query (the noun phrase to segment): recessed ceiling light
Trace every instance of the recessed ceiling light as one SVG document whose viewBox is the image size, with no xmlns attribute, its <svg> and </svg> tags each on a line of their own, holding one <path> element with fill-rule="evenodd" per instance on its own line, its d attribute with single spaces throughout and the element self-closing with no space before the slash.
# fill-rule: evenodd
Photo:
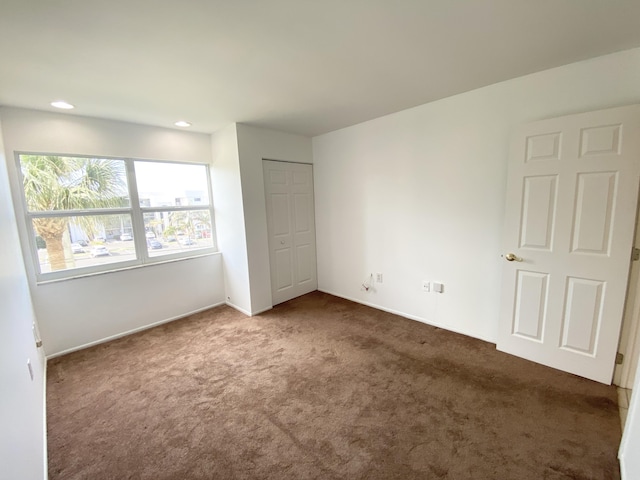
<svg viewBox="0 0 640 480">
<path fill-rule="evenodd" d="M 70 104 L 67 102 L 60 100 L 52 102 L 51 101 L 51 106 L 62 109 L 71 109 L 75 108 L 74 105 Z"/>
<path fill-rule="evenodd" d="M 179 127 L 185 127 L 183 128 L 190 127 L 192 124 L 189 122 L 185 121 L 181 120 L 182 121 L 178 121 L 173 124 Z"/>
</svg>

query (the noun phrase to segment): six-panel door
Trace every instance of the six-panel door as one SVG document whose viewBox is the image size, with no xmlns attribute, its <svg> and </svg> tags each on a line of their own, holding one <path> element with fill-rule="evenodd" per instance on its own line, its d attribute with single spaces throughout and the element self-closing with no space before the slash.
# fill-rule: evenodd
<svg viewBox="0 0 640 480">
<path fill-rule="evenodd" d="M 640 167 L 640 107 L 632 106 L 574 115 L 524 125 L 513 137 L 509 163 L 503 255 L 513 252 L 520 262 L 503 260 L 503 279 L 501 316 L 498 335 L 498 349 L 550 366 L 605 383 L 611 382 L 624 306 L 636 215 Z"/>
<path fill-rule="evenodd" d="M 272 291 L 272 297 L 274 305 L 310 292 L 317 289 L 315 231 L 312 165 L 306 164 L 270 161 L 263 161 L 269 242 Z"/>
</svg>

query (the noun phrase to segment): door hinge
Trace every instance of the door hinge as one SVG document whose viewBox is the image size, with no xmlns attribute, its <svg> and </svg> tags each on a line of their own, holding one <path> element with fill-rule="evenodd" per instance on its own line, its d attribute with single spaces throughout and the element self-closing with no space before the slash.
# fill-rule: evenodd
<svg viewBox="0 0 640 480">
<path fill-rule="evenodd" d="M 632 253 L 632 259 L 633 261 L 637 261 L 640 260 L 640 249 L 638 248 L 633 248 Z"/>
<path fill-rule="evenodd" d="M 35 323 L 33 323 L 32 326 L 32 330 L 36 347 L 39 348 L 41 348 L 43 344 L 41 339 L 40 338 L 39 333 L 36 327 Z"/>
<path fill-rule="evenodd" d="M 624 358 L 624 354 L 617 352 L 615 362 L 616 365 L 620 365 L 623 364 Z"/>
</svg>

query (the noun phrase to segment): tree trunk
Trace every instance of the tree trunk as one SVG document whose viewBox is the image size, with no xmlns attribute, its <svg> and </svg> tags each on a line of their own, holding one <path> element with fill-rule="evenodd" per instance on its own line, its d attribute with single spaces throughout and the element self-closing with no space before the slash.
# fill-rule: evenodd
<svg viewBox="0 0 640 480">
<path fill-rule="evenodd" d="M 46 243 L 46 248 L 50 265 L 52 271 L 63 270 L 67 268 L 63 242 L 63 236 L 68 226 L 68 222 L 66 218 L 38 218 L 33 221 L 36 232 L 43 238 Z"/>
</svg>

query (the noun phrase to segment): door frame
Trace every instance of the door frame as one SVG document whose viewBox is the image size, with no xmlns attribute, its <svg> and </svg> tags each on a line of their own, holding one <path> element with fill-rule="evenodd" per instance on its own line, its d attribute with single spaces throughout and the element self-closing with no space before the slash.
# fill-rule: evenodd
<svg viewBox="0 0 640 480">
<path fill-rule="evenodd" d="M 618 351 L 624 355 L 624 359 L 623 363 L 615 366 L 613 383 L 621 388 L 632 389 L 640 357 L 640 261 L 632 261 L 628 281 L 628 290 L 625 305 L 625 310 L 618 348 Z M 640 201 L 637 207 L 637 215 L 635 236 L 634 243 L 634 248 L 640 248 Z"/>
</svg>

